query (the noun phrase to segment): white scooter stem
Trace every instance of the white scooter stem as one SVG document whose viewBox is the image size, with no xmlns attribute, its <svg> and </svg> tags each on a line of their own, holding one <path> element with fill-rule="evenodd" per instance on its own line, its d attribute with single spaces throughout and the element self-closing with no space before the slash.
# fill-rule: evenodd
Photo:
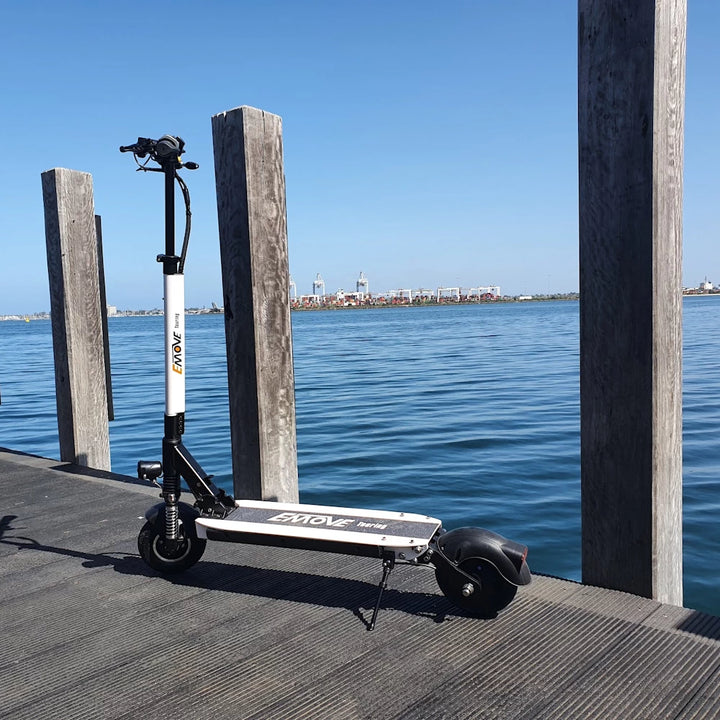
<svg viewBox="0 0 720 720">
<path fill-rule="evenodd" d="M 185 329 L 184 288 L 184 274 L 177 273 L 164 276 L 165 349 L 165 415 L 170 417 L 185 413 Z"/>
</svg>

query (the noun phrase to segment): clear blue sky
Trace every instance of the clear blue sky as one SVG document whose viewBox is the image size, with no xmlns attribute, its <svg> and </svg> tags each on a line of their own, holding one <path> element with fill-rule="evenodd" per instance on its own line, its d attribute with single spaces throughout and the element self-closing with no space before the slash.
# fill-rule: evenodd
<svg viewBox="0 0 720 720">
<path fill-rule="evenodd" d="M 322 273 L 328 291 L 353 288 L 361 270 L 369 277 L 371 291 L 412 287 L 498 285 L 508 294 L 578 290 L 577 181 L 576 3 L 572 0 L 451 0 L 323 0 L 87 2 L 0 1 L 0 89 L 2 93 L 2 170 L 0 174 L 0 314 L 27 313 L 49 309 L 40 172 L 53 167 L 68 167 L 93 174 L 96 211 L 103 219 L 108 302 L 124 309 L 161 306 L 162 276 L 154 258 L 163 249 L 162 190 L 159 176 L 135 173 L 132 159 L 116 149 L 139 136 L 181 135 L 200 170 L 187 176 L 192 195 L 194 232 L 186 269 L 188 306 L 222 303 L 210 117 L 242 104 L 258 107 L 283 117 L 291 273 L 300 292 L 309 292 L 316 272 Z M 689 0 L 686 121 L 684 285 L 696 285 L 706 276 L 720 283 L 720 170 L 720 5 L 714 0 Z"/>
</svg>

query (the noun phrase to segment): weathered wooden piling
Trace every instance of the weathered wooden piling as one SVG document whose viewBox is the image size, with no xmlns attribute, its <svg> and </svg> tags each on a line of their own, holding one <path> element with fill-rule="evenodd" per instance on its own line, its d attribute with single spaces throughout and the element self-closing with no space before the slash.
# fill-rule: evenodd
<svg viewBox="0 0 720 720">
<path fill-rule="evenodd" d="M 579 0 L 579 123 L 582 535 L 583 582 L 618 589 L 678 605 L 682 604 L 681 243 L 686 0 L 640 0 L 634 3 Z"/>
<path fill-rule="evenodd" d="M 58 423 L 61 460 L 104 470 L 110 470 L 110 456 L 108 422 L 108 405 L 101 307 L 97 240 L 91 174 L 57 168 L 42 173 L 48 272 L 49 277 Z"/>
<path fill-rule="evenodd" d="M 298 488 L 293 361 L 289 299 L 289 274 L 285 188 L 283 164 L 281 117 L 254 108 L 242 107 L 212 117 L 224 301 L 234 488 L 235 497 L 292 502 L 298 500 Z"/>
</svg>

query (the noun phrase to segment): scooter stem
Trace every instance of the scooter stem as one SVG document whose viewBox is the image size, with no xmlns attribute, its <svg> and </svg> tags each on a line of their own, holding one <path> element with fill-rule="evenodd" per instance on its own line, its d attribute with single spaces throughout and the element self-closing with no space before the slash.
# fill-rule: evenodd
<svg viewBox="0 0 720 720">
<path fill-rule="evenodd" d="M 165 178 L 165 254 L 157 258 L 163 265 L 164 287 L 165 397 L 164 435 L 162 444 L 163 466 L 163 495 L 166 506 L 166 540 L 177 540 L 179 530 L 178 503 L 181 492 L 180 471 L 176 462 L 177 452 L 184 430 L 185 396 L 185 332 L 184 275 L 178 271 L 179 258 L 175 255 L 175 183 L 176 169 L 175 162 L 165 162 L 162 166 Z"/>
</svg>

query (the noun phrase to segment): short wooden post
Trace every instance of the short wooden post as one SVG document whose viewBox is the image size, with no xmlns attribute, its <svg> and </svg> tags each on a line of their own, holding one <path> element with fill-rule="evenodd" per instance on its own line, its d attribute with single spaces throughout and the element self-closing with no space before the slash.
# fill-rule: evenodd
<svg viewBox="0 0 720 720">
<path fill-rule="evenodd" d="M 582 529 L 583 582 L 623 590 L 681 606 L 682 602 L 681 260 L 683 143 L 686 0 L 639 0 L 635 2 L 579 0 L 579 122 Z"/>
<path fill-rule="evenodd" d="M 56 384 L 56 394 L 61 460 L 104 470 L 110 469 L 107 395 L 100 300 L 97 247 L 92 180 L 91 174 L 58 168 L 41 173 L 45 214 L 45 224 Z"/>
<path fill-rule="evenodd" d="M 234 485 L 234 494 L 239 498 L 297 502 L 298 486 L 293 362 L 289 296 L 289 274 L 285 188 L 283 165 L 281 118 L 254 108 L 242 107 L 212 117 L 224 301 Z"/>
</svg>

